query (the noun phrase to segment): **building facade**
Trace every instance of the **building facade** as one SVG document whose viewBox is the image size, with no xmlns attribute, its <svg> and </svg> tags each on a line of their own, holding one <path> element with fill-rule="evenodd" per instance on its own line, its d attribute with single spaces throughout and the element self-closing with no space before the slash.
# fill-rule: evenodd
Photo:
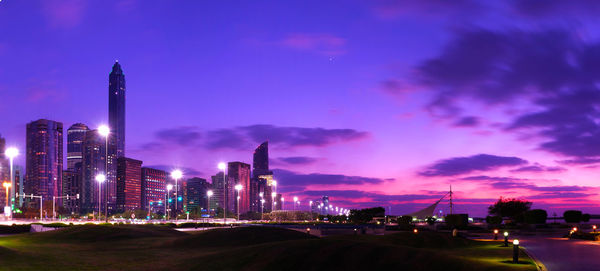
<svg viewBox="0 0 600 271">
<path fill-rule="evenodd" d="M 109 125 L 111 133 L 115 141 L 116 153 L 117 157 L 125 157 L 125 134 L 126 94 L 125 76 L 120 65 L 117 60 L 113 66 L 109 76 Z"/>
<path fill-rule="evenodd" d="M 142 209 L 142 161 L 124 157 L 118 157 L 117 162 L 117 212 L 131 211 L 139 209 Z"/>
<path fill-rule="evenodd" d="M 42 196 L 44 201 L 52 201 L 53 197 L 57 197 L 62 195 L 63 159 L 63 124 L 59 122 L 43 119 L 41 119 L 27 124 L 26 131 L 26 176 L 24 186 L 24 193 L 38 196 Z M 31 207 L 39 207 L 39 201 L 30 199 L 27 204 Z M 62 201 L 57 199 L 56 203 L 61 206 Z"/>
<path fill-rule="evenodd" d="M 63 171 L 63 197 L 69 196 L 63 199 L 63 208 L 71 214 L 78 214 L 80 211 L 80 200 L 78 196 L 80 194 L 82 181 L 81 168 L 81 163 L 77 163 L 74 170 L 67 170 Z"/>
<path fill-rule="evenodd" d="M 164 207 L 166 196 L 166 192 L 167 172 L 160 170 L 146 167 L 142 167 L 142 199 L 143 209 L 153 213 L 160 213 L 164 214 Z"/>
<path fill-rule="evenodd" d="M 212 187 L 213 195 L 210 199 L 210 209 L 217 210 L 226 206 L 225 203 L 225 176 L 224 172 L 220 172 L 215 175 L 210 177 L 212 182 L 211 185 Z"/>
<path fill-rule="evenodd" d="M 84 124 L 80 123 L 76 123 L 71 126 L 67 131 L 67 170 L 74 171 L 77 163 L 81 163 L 83 156 L 83 144 L 85 140 L 85 135 L 89 128 Z"/>
<path fill-rule="evenodd" d="M 210 188 L 210 184 L 208 183 L 206 179 L 195 177 L 196 178 L 191 178 L 186 181 L 186 193 L 185 191 L 186 199 L 187 211 L 199 213 L 201 212 L 201 209 L 208 209 L 208 201 L 207 192 Z"/>
<path fill-rule="evenodd" d="M 110 214 L 115 211 L 116 205 L 116 156 L 112 147 L 112 137 L 106 138 L 100 135 L 97 130 L 89 130 L 86 134 L 83 146 L 82 157 L 82 183 L 80 196 L 81 198 L 81 207 L 83 212 L 98 212 L 98 206 L 102 207 L 102 213 L 107 208 Z M 96 176 L 100 174 L 106 175 L 106 180 L 103 184 L 96 183 Z M 108 206 L 104 207 L 105 202 Z"/>
<path fill-rule="evenodd" d="M 227 179 L 228 181 L 227 187 L 228 191 L 228 197 L 232 200 L 228 202 L 231 211 L 237 212 L 239 207 L 239 213 L 243 214 L 250 211 L 250 189 L 251 191 L 250 178 L 251 170 L 250 165 L 240 162 L 229 162 L 228 165 Z M 242 189 L 238 192 L 235 188 L 236 185 L 241 185 Z M 239 201 L 237 198 L 239 195 Z"/>
</svg>

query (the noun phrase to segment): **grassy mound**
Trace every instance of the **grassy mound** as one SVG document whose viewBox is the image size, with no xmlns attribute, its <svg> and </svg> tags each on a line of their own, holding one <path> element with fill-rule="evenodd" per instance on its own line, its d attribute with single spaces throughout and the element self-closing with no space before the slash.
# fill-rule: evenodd
<svg viewBox="0 0 600 271">
<path fill-rule="evenodd" d="M 87 242 L 110 241 L 155 237 L 170 237 L 185 236 L 186 234 L 172 229 L 168 227 L 164 227 L 151 225 L 82 225 L 78 226 L 73 226 L 53 231 L 44 232 L 31 235 L 31 238 L 47 241 L 66 242 Z"/>
<path fill-rule="evenodd" d="M 241 227 L 239 228 L 231 228 L 208 230 L 204 232 L 184 237 L 176 240 L 168 245 L 180 248 L 211 247 L 242 246 L 273 242 L 282 241 L 302 239 L 313 239 L 317 238 L 301 232 L 281 228 L 261 227 Z"/>
</svg>

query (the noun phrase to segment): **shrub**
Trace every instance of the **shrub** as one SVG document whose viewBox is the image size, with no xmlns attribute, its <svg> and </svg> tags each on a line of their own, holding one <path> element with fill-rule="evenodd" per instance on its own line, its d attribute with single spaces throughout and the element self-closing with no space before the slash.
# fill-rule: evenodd
<svg viewBox="0 0 600 271">
<path fill-rule="evenodd" d="M 434 225 L 436 221 L 436 219 L 432 217 L 427 217 L 426 220 L 427 224 L 430 225 Z"/>
<path fill-rule="evenodd" d="M 581 211 L 573 210 L 568 210 L 564 212 L 563 215 L 565 222 L 570 223 L 578 223 L 582 221 L 582 213 Z"/>
<path fill-rule="evenodd" d="M 411 223 L 413 219 L 412 216 L 402 216 L 398 218 L 398 224 L 401 225 L 407 225 Z"/>
<path fill-rule="evenodd" d="M 524 216 L 525 220 L 525 223 L 530 224 L 545 224 L 548 216 L 546 211 L 541 209 L 536 209 L 525 212 Z"/>
<path fill-rule="evenodd" d="M 591 218 L 591 215 L 586 213 L 587 214 L 582 214 L 581 219 L 584 222 L 589 222 Z"/>
<path fill-rule="evenodd" d="M 489 224 L 493 225 L 497 225 L 501 224 L 503 220 L 501 216 L 487 216 L 486 218 L 486 222 Z"/>
<path fill-rule="evenodd" d="M 468 225 L 468 214 L 454 214 L 450 215 L 447 215 L 445 218 L 446 225 L 450 228 L 466 228 Z"/>
</svg>

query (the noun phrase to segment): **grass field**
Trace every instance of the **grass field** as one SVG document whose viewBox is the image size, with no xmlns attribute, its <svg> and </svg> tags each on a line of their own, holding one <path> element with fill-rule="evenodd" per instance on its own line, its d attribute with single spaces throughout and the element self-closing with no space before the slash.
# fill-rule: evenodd
<svg viewBox="0 0 600 271">
<path fill-rule="evenodd" d="M 532 262 L 521 252 L 522 264 L 508 263 L 512 256 L 512 248 L 500 248 L 500 243 L 475 241 L 451 237 L 445 234 L 427 232 L 413 233 L 405 232 L 382 236 L 341 236 L 321 238 L 312 237 L 300 232 L 277 228 L 248 227 L 229 229 L 219 229 L 198 233 L 183 233 L 164 226 L 96 226 L 87 225 L 71 227 L 50 232 L 0 237 L 0 270 L 381 270 L 385 269 L 402 270 L 537 270 Z"/>
</svg>

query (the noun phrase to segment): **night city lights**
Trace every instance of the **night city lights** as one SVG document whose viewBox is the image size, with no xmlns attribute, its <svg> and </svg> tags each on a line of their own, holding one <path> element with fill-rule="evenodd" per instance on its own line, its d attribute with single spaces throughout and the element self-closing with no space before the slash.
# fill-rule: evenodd
<svg viewBox="0 0 600 271">
<path fill-rule="evenodd" d="M 600 270 L 600 184 L 600 5 L 597 1 L 527 0 L 495 1 L 446 1 L 408 0 L 284 1 L 0 0 L 0 203 L 0 270 L 551 270 Z"/>
</svg>

